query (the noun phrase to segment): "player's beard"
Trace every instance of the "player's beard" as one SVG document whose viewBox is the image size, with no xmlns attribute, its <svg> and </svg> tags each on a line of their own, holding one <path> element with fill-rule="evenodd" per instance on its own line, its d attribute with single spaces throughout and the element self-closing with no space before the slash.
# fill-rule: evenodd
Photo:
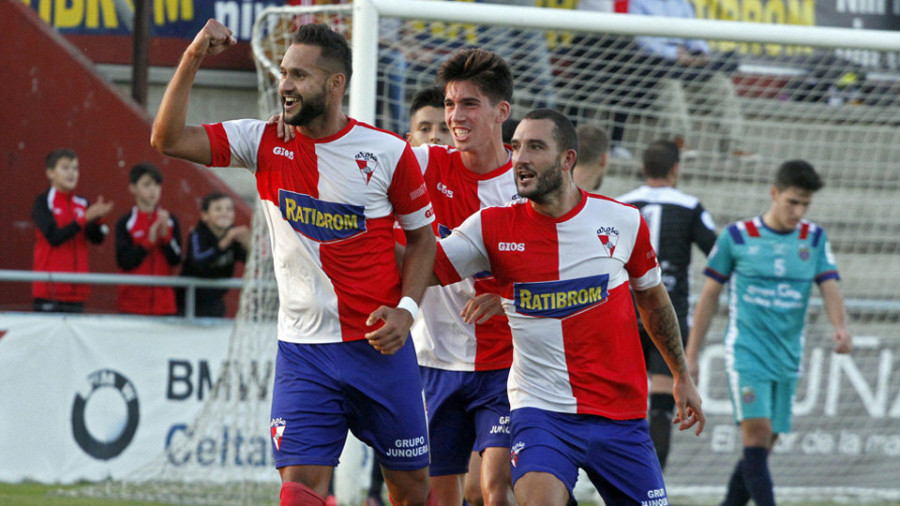
<svg viewBox="0 0 900 506">
<path fill-rule="evenodd" d="M 542 203 L 547 200 L 547 196 L 559 190 L 562 186 L 563 180 L 562 181 L 561 163 L 558 158 L 554 165 L 536 176 L 537 181 L 534 189 L 525 191 L 517 187 L 519 196 L 538 203 Z"/>
<path fill-rule="evenodd" d="M 325 113 L 326 107 L 325 101 L 326 95 L 326 90 L 323 84 L 321 92 L 315 95 L 309 94 L 305 97 L 300 95 L 301 105 L 300 111 L 293 116 L 288 116 L 284 109 L 284 102 L 282 103 L 283 109 L 283 116 L 285 123 L 295 126 L 305 126 Z"/>
</svg>

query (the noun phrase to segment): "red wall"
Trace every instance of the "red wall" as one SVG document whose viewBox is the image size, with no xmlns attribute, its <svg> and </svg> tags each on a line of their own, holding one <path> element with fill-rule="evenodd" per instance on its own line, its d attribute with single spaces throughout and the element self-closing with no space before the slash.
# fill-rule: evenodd
<svg viewBox="0 0 900 506">
<path fill-rule="evenodd" d="M 250 208 L 213 174 L 192 164 L 164 157 L 150 147 L 151 118 L 148 113 L 94 72 L 92 63 L 77 49 L 41 20 L 33 10 L 17 0 L 0 0 L 0 28 L 4 46 L 0 54 L 0 178 L 0 269 L 31 269 L 35 229 L 30 214 L 34 198 L 48 187 L 44 169 L 44 159 L 49 150 L 61 147 L 73 148 L 79 154 L 80 178 L 76 192 L 93 201 L 100 195 L 116 204 L 107 221 L 113 224 L 118 217 L 129 211 L 134 202 L 128 190 L 128 171 L 136 162 L 149 161 L 159 166 L 165 177 L 161 204 L 179 218 L 184 237 L 199 217 L 199 199 L 212 190 L 224 191 L 235 197 L 238 224 L 250 224 Z M 31 307 L 31 296 L 29 284 L 0 283 L 0 309 L 23 309 Z M 102 245 L 91 249 L 90 267 L 92 272 L 116 272 L 113 233 Z M 104 311 L 115 311 L 115 287 L 94 287 L 88 308 Z M 233 310 L 237 296 L 231 294 L 228 306 Z"/>
</svg>

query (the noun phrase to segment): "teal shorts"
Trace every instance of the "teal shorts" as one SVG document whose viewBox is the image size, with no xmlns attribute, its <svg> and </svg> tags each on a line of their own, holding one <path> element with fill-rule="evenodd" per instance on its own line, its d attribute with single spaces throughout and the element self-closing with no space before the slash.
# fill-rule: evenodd
<svg viewBox="0 0 900 506">
<path fill-rule="evenodd" d="M 792 421 L 792 406 L 797 384 L 797 378 L 786 378 L 779 380 L 764 379 L 757 375 L 732 371 L 728 372 L 730 396 L 735 422 L 739 424 L 743 420 L 759 418 L 770 418 L 773 432 L 777 434 L 790 432 Z"/>
</svg>

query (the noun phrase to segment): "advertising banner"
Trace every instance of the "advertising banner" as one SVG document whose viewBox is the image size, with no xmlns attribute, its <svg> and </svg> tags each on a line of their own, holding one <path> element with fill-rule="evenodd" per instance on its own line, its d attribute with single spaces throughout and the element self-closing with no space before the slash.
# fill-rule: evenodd
<svg viewBox="0 0 900 506">
<path fill-rule="evenodd" d="M 821 326 L 814 326 L 809 335 L 794 403 L 792 430 L 779 436 L 770 459 L 773 479 L 782 492 L 812 490 L 820 494 L 860 492 L 862 497 L 900 498 L 896 480 L 889 478 L 900 463 L 900 435 L 897 430 L 900 413 L 900 370 L 900 336 L 887 325 L 868 325 L 852 317 L 848 327 L 855 330 L 853 354 L 841 355 L 832 353 L 831 333 Z M 711 332 L 710 341 L 701 354 L 699 388 L 707 421 L 704 433 L 698 438 L 690 431 L 675 433 L 666 473 L 666 483 L 677 490 L 681 488 L 724 487 L 742 451 L 741 431 L 734 421 L 724 366 L 726 348 Z M 746 402 L 761 394 L 746 388 L 739 393 Z"/>
<path fill-rule="evenodd" d="M 149 2 L 150 8 L 151 35 L 155 37 L 172 37 L 192 39 L 210 18 L 215 18 L 230 28 L 238 39 L 244 41 L 249 40 L 253 24 L 257 14 L 267 7 L 284 5 L 284 2 L 259 0 L 157 0 Z M 130 35 L 134 24 L 134 2 L 123 0 L 71 0 L 64 2 L 53 0 L 25 0 L 47 23 L 67 35 Z"/>
<path fill-rule="evenodd" d="M 0 315 L 0 482 L 31 480 L 46 483 L 67 483 L 120 478 L 164 452 L 171 435 L 191 423 L 208 396 L 222 367 L 233 325 L 231 321 L 192 323 L 177 319 L 118 316 L 9 314 Z"/>
<path fill-rule="evenodd" d="M 762 23 L 886 30 L 900 30 L 900 3 L 895 0 L 693 0 L 698 18 Z"/>
</svg>

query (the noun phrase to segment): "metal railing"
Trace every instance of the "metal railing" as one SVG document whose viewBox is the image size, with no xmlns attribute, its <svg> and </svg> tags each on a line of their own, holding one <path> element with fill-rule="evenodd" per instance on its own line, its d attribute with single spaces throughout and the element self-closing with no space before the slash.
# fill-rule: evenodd
<svg viewBox="0 0 900 506">
<path fill-rule="evenodd" d="M 17 270 L 6 270 L 0 269 L 0 282 L 51 282 L 81 284 L 104 285 L 168 286 L 185 288 L 185 317 L 189 319 L 195 318 L 196 306 L 196 288 L 216 288 L 223 289 L 242 288 L 244 284 L 241 278 L 211 279 L 177 276 L 139 275 L 125 274 L 52 272 Z"/>
</svg>

